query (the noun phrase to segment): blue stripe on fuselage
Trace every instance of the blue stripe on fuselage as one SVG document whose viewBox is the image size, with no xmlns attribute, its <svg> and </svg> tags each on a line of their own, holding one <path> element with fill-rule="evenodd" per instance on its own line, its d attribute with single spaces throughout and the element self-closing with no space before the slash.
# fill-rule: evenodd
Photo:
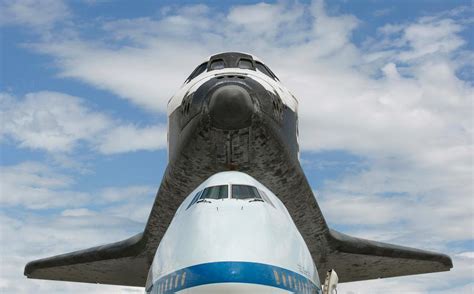
<svg viewBox="0 0 474 294">
<path fill-rule="evenodd" d="M 173 293 L 185 289 L 201 285 L 221 283 L 243 283 L 256 284 L 275 287 L 296 293 L 320 293 L 319 287 L 309 279 L 298 273 L 279 267 L 265 264 L 249 262 L 214 262 L 195 265 L 179 270 L 162 277 L 153 283 L 152 289 L 147 289 L 148 293 Z"/>
</svg>

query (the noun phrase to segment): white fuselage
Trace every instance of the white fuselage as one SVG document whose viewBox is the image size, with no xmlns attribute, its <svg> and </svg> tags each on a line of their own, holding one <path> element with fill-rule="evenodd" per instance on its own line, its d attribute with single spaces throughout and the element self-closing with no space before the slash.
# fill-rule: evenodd
<svg viewBox="0 0 474 294">
<path fill-rule="evenodd" d="M 177 211 L 157 250 L 147 281 L 147 291 L 151 293 L 244 293 L 318 293 L 320 288 L 317 271 L 307 246 L 282 202 L 269 190 L 250 176 L 240 172 L 229 171 L 215 174 L 203 183 L 185 199 Z M 247 199 L 234 199 L 232 191 L 232 185 L 242 185 L 256 187 L 263 200 Z M 206 188 L 216 186 L 227 186 L 228 195 L 224 199 L 203 199 L 194 203 L 200 196 L 194 197 Z"/>
</svg>

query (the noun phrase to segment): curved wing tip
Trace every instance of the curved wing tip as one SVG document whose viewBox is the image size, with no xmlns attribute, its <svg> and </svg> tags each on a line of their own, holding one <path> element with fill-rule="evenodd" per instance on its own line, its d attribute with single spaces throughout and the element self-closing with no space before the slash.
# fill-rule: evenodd
<svg viewBox="0 0 474 294">
<path fill-rule="evenodd" d="M 445 254 L 441 254 L 442 256 L 442 263 L 447 266 L 447 269 L 448 271 L 453 268 L 454 265 L 453 264 L 451 257 Z"/>
<path fill-rule="evenodd" d="M 28 262 L 25 266 L 24 271 L 24 275 L 28 277 L 29 278 L 34 270 L 34 263 L 36 262 L 32 261 L 30 262 Z"/>
</svg>

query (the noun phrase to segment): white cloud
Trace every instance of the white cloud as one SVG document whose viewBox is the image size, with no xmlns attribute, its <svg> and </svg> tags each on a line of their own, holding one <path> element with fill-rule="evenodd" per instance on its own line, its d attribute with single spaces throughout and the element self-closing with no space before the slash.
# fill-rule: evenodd
<svg viewBox="0 0 474 294">
<path fill-rule="evenodd" d="M 20 206 L 32 209 L 39 209 L 68 206 L 70 207 L 79 206 L 87 202 L 90 197 L 87 193 L 72 191 L 69 187 L 74 183 L 70 177 L 59 174 L 44 164 L 33 162 L 24 162 L 16 165 L 0 167 L 0 177 L 2 183 L 0 187 L 1 194 L 0 203 L 4 206 Z"/>
<path fill-rule="evenodd" d="M 71 177 L 61 175 L 52 168 L 38 163 L 26 162 L 13 166 L 5 166 L 0 169 L 0 177 L 2 181 L 0 202 L 2 208 L 15 207 L 15 213 L 7 214 L 5 210 L 0 213 L 0 253 L 2 264 L 0 268 L 0 292 L 28 293 L 32 291 L 44 293 L 142 293 L 144 289 L 136 288 L 70 283 L 62 283 L 38 280 L 27 280 L 23 275 L 23 269 L 27 262 L 37 259 L 125 239 L 143 230 L 156 190 L 150 187 L 142 186 L 108 187 L 91 194 L 71 190 L 74 183 Z M 29 210 L 34 209 L 60 208 L 67 207 L 57 215 Z M 100 205 L 107 202 L 105 209 Z"/>
<path fill-rule="evenodd" d="M 86 216 L 90 216 L 95 215 L 95 212 L 92 211 L 86 208 L 79 208 L 75 209 L 67 209 L 61 212 L 61 216 L 66 216 L 64 217 L 73 216 L 79 217 Z"/>
<path fill-rule="evenodd" d="M 70 12 L 67 6 L 61 0 L 18 0 L 14 1 L 2 0 L 0 3 L 0 25 L 25 25 L 35 29 L 50 27 L 57 22 L 65 20 L 70 16 Z"/>
<path fill-rule="evenodd" d="M 329 220 L 337 223 L 338 224 L 361 225 L 384 225 L 392 222 L 396 222 L 400 220 L 400 212 L 404 207 L 400 200 L 401 199 L 393 199 L 382 197 L 359 195 L 351 191 L 344 190 L 339 192 L 340 191 L 324 191 L 324 198 L 318 198 L 323 201 L 321 204 L 324 214 Z"/>
<path fill-rule="evenodd" d="M 23 269 L 27 262 L 40 258 L 95 246 L 124 239 L 140 231 L 142 224 L 138 225 L 125 219 L 118 219 L 112 216 L 102 213 L 102 216 L 83 215 L 48 217 L 39 215 L 35 216 L 29 215 L 21 220 L 0 214 L 0 228 L 2 244 L 1 248 L 2 266 L 0 272 L 0 293 L 28 293 L 32 292 L 47 293 L 143 293 L 143 288 L 136 288 L 109 286 L 91 284 L 56 282 L 37 280 L 28 280 L 23 275 Z"/>
<path fill-rule="evenodd" d="M 44 91 L 26 94 L 24 99 L 16 99 L 6 93 L 0 94 L 0 102 L 3 107 L 0 111 L 3 121 L 1 132 L 1 138 L 9 137 L 18 142 L 20 147 L 34 149 L 42 149 L 52 153 L 71 152 L 83 142 L 104 154 L 118 153 L 142 150 L 154 150 L 166 148 L 166 128 L 161 125 L 156 125 L 141 127 L 124 123 L 102 113 L 93 110 L 80 98 L 61 93 Z M 69 165 L 75 162 L 65 162 L 63 158 L 56 158 Z"/>
<path fill-rule="evenodd" d="M 303 16 L 304 10 L 302 6 L 297 4 L 291 5 L 286 5 L 282 2 L 275 4 L 270 4 L 263 2 L 252 5 L 241 5 L 232 7 L 226 17 L 230 26 L 237 26 L 231 29 L 236 30 L 242 29 L 245 30 L 247 38 L 253 35 L 258 35 L 259 38 L 274 38 L 281 29 L 282 26 L 294 26 L 300 24 L 294 21 Z M 236 37 L 241 37 L 243 36 L 236 35 Z"/>
<path fill-rule="evenodd" d="M 108 187 L 101 190 L 100 194 L 102 199 L 106 202 L 112 203 L 113 202 L 118 202 L 126 200 L 136 199 L 141 200 L 145 197 L 148 197 L 156 192 L 154 188 L 149 186 L 129 186 L 127 187 Z"/>
<path fill-rule="evenodd" d="M 0 175 L 1 182 L 0 191 L 0 204 L 4 207 L 16 207 L 37 210 L 55 208 L 67 208 L 62 212 L 62 216 L 74 216 L 97 215 L 95 209 L 88 208 L 106 206 L 111 211 L 117 211 L 111 214 L 120 217 L 128 217 L 132 208 L 136 213 L 132 219 L 139 222 L 145 222 L 147 215 L 143 216 L 143 211 L 149 211 L 156 192 L 156 187 L 141 185 L 117 187 L 107 187 L 91 192 L 84 192 L 75 188 L 75 181 L 73 175 L 63 175 L 64 171 L 38 162 L 23 162 L 15 165 L 0 166 Z"/>
<path fill-rule="evenodd" d="M 123 48 L 116 51 L 104 48 L 97 48 L 87 43 L 75 41 L 65 41 L 63 42 L 38 45 L 39 50 L 59 57 L 59 62 L 64 69 L 60 74 L 62 77 L 75 78 L 93 85 L 98 88 L 108 90 L 122 97 L 127 99 L 149 111 L 164 111 L 168 101 L 176 89 L 180 86 L 191 71 L 189 65 L 198 63 L 202 57 L 210 54 L 198 48 L 176 59 L 177 48 L 190 48 L 196 45 L 188 41 L 177 41 L 170 44 L 158 42 L 150 45 L 146 48 Z"/>
<path fill-rule="evenodd" d="M 458 257 L 470 259 L 474 259 L 474 252 L 464 252 L 457 254 Z"/>
<path fill-rule="evenodd" d="M 162 125 L 142 128 L 138 128 L 132 125 L 126 125 L 117 127 L 110 131 L 104 136 L 104 140 L 99 144 L 98 148 L 101 153 L 105 154 L 120 153 L 141 150 L 153 150 L 166 148 L 167 144 L 166 132 L 167 132 L 166 126 Z"/>
<path fill-rule="evenodd" d="M 1 111 L 4 120 L 3 133 L 13 137 L 20 143 L 20 147 L 25 147 L 35 149 L 44 149 L 48 151 L 66 151 L 71 150 L 78 141 L 90 139 L 112 126 L 112 122 L 109 118 L 102 114 L 89 110 L 80 98 L 56 92 L 37 92 L 26 94 L 24 100 L 15 100 L 11 98 L 7 102 L 5 107 Z"/>
<path fill-rule="evenodd" d="M 155 193 L 149 194 L 147 198 L 140 201 L 131 201 L 128 203 L 112 206 L 104 210 L 106 212 L 111 215 L 119 216 L 124 217 L 131 220 L 144 223 L 148 218 L 150 214 L 154 199 Z"/>
<path fill-rule="evenodd" d="M 157 187 L 145 186 L 129 186 L 127 187 L 106 187 L 99 192 L 100 199 L 105 205 L 104 211 L 108 214 L 120 217 L 124 217 L 131 220 L 144 223 L 148 219 L 156 195 Z"/>
<path fill-rule="evenodd" d="M 62 175 L 53 168 L 40 163 L 26 162 L 11 166 L 3 166 L 0 170 L 1 185 L 0 196 L 0 203 L 3 209 L 0 213 L 0 253 L 2 265 L 0 269 L 0 292 L 28 293 L 32 291 L 44 293 L 142 293 L 144 289 L 88 284 L 65 283 L 37 280 L 27 280 L 23 275 L 23 269 L 27 262 L 37 259 L 125 239 L 143 230 L 155 193 L 156 188 L 142 186 L 108 187 L 89 194 L 72 190 L 74 183 L 73 177 Z M 33 209 L 49 209 L 52 208 L 67 208 L 57 213 L 29 210 Z M 13 212 L 8 213 L 10 207 L 14 207 Z M 107 203 L 105 209 L 103 203 Z M 147 214 L 142 213 L 147 210 Z"/>
<path fill-rule="evenodd" d="M 398 162 L 397 158 L 382 164 L 375 164 L 359 173 L 349 175 L 337 180 L 327 181 L 318 194 L 318 200 L 329 222 L 334 224 L 347 225 L 354 227 L 361 226 L 365 227 L 364 237 L 372 237 L 373 233 L 385 230 L 387 234 L 383 236 L 381 241 L 395 242 L 401 244 L 411 242 L 413 246 L 433 246 L 430 241 L 436 240 L 436 244 L 444 249 L 448 247 L 449 242 L 473 239 L 473 231 L 472 226 L 460 226 L 459 224 L 473 219 L 474 205 L 472 201 L 473 189 L 471 173 L 465 170 L 470 168 L 469 161 L 462 164 L 466 167 L 454 166 L 414 166 L 414 162 Z"/>
<path fill-rule="evenodd" d="M 413 50 L 405 52 L 399 55 L 401 60 L 409 60 L 430 54 L 448 53 L 457 49 L 461 46 L 466 43 L 457 33 L 463 30 L 462 26 L 450 19 L 422 18 L 418 23 L 407 26 L 403 33 L 403 37 Z"/>
</svg>

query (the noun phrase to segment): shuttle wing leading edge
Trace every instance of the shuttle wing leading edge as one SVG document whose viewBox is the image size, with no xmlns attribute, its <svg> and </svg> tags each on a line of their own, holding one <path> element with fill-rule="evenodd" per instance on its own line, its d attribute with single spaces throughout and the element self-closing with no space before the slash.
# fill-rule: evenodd
<svg viewBox="0 0 474 294">
<path fill-rule="evenodd" d="M 435 272 L 448 271 L 452 268 L 452 261 L 447 255 L 406 247 L 352 237 L 330 229 L 328 238 L 329 250 L 325 257 L 318 265 L 320 273 L 325 273 L 331 269 L 335 269 L 340 277 L 339 282 L 348 282 L 391 277 Z"/>
<path fill-rule="evenodd" d="M 78 282 L 108 284 L 118 285 L 137 286 L 142 287 L 145 283 L 149 266 L 147 258 L 140 255 L 144 247 L 144 240 L 142 232 L 128 239 L 118 242 L 83 250 L 38 260 L 28 263 L 25 269 L 25 275 L 30 278 Z"/>
</svg>

